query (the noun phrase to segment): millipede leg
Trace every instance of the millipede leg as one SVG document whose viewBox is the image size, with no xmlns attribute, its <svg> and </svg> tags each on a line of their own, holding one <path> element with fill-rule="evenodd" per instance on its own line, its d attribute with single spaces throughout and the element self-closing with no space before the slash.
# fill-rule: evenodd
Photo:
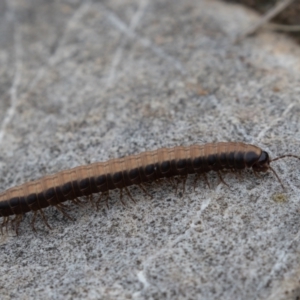
<svg viewBox="0 0 300 300">
<path fill-rule="evenodd" d="M 185 187 L 187 179 L 187 175 L 186 175 L 182 177 L 183 181 L 183 195 L 185 192 Z"/>
<path fill-rule="evenodd" d="M 92 206 L 93 208 L 95 204 L 94 199 L 92 194 L 91 194 L 88 199 L 89 202 Z"/>
<path fill-rule="evenodd" d="M 240 182 L 242 178 L 242 173 L 240 169 L 236 174 L 237 174 L 237 177 L 239 181 Z"/>
<path fill-rule="evenodd" d="M 79 203 L 75 200 L 77 199 L 71 199 L 70 201 L 77 206 L 79 206 Z"/>
<path fill-rule="evenodd" d="M 180 180 L 180 179 L 176 177 L 175 180 L 176 180 L 176 184 L 175 195 L 177 195 L 178 187 Z"/>
<path fill-rule="evenodd" d="M 106 198 L 105 201 L 107 209 L 109 209 L 109 203 L 108 205 L 109 197 L 109 191 L 108 191 L 104 194 L 106 194 Z"/>
<path fill-rule="evenodd" d="M 15 223 L 17 219 L 17 214 L 16 216 L 15 214 L 13 219 L 11 219 L 10 226 L 11 224 L 11 229 L 14 230 L 15 230 Z"/>
<path fill-rule="evenodd" d="M 71 202 L 75 205 L 77 205 L 76 201 L 74 199 L 70 199 Z"/>
<path fill-rule="evenodd" d="M 73 199 L 76 204 L 81 207 L 83 207 L 83 203 L 80 199 L 76 198 L 74 199 Z"/>
<path fill-rule="evenodd" d="M 32 219 L 30 223 L 32 228 L 35 233 L 36 231 L 35 226 L 34 225 L 38 211 L 34 211 L 34 214 Z"/>
<path fill-rule="evenodd" d="M 285 189 L 285 188 L 281 180 L 275 170 L 270 166 L 269 167 L 269 168 L 274 174 L 278 180 L 281 185 L 283 189 L 284 191 Z"/>
<path fill-rule="evenodd" d="M 44 222 L 49 229 L 52 230 L 51 226 L 49 225 L 45 215 L 42 209 L 38 210 L 38 211 L 41 215 Z"/>
<path fill-rule="evenodd" d="M 228 187 L 230 187 L 224 180 L 222 177 L 221 172 L 219 171 L 217 171 L 217 174 L 221 182 L 227 186 Z"/>
<path fill-rule="evenodd" d="M 53 206 L 58 206 L 65 209 L 68 209 L 68 205 L 67 205 L 63 203 L 59 203 Z"/>
<path fill-rule="evenodd" d="M 107 208 L 109 207 L 108 203 L 109 199 L 109 191 L 107 191 L 106 198 L 105 202 L 106 200 L 106 204 Z"/>
<path fill-rule="evenodd" d="M 0 225 L 1 235 L 3 235 L 3 226 L 5 217 L 3 217 L 3 221 Z"/>
<path fill-rule="evenodd" d="M 207 175 L 204 173 L 203 172 L 204 179 L 210 190 L 210 188 L 211 188 L 209 183 Z"/>
<path fill-rule="evenodd" d="M 103 194 L 102 192 L 96 202 L 96 209 L 98 212 L 99 208 Z"/>
<path fill-rule="evenodd" d="M 5 223 L 6 231 L 7 234 L 8 232 L 8 226 L 9 220 L 9 216 L 8 216 Z"/>
<path fill-rule="evenodd" d="M 172 179 L 174 178 L 169 177 L 171 178 L 169 178 L 172 183 L 174 188 L 176 187 L 176 182 Z"/>
<path fill-rule="evenodd" d="M 196 173 L 193 185 L 194 186 L 194 190 L 195 192 L 196 184 L 197 182 L 200 177 L 200 176 L 201 175 L 197 174 Z"/>
<path fill-rule="evenodd" d="M 19 229 L 20 223 L 22 221 L 23 215 L 24 214 L 20 214 L 18 215 L 17 215 L 14 221 L 16 222 L 15 227 L 16 235 L 20 234 L 19 233 Z"/>
<path fill-rule="evenodd" d="M 1 233 L 3 236 L 3 228 L 5 225 L 6 229 L 7 232 L 7 224 L 9 220 L 9 217 L 3 217 L 3 222 L 1 224 Z"/>
<path fill-rule="evenodd" d="M 254 170 L 253 169 L 254 174 L 257 178 L 261 178 L 261 175 L 260 177 L 259 173 Z"/>
<path fill-rule="evenodd" d="M 124 189 L 120 188 L 120 201 L 125 208 L 126 205 L 123 200 L 123 190 Z"/>
<path fill-rule="evenodd" d="M 149 194 L 146 190 L 142 184 L 138 184 L 139 188 L 147 195 L 152 199 L 153 199 L 152 195 Z"/>
<path fill-rule="evenodd" d="M 16 226 L 15 228 L 17 221 L 17 219 L 18 215 L 15 215 L 13 219 L 11 221 L 11 228 L 12 230 L 16 230 Z"/>
<path fill-rule="evenodd" d="M 107 209 L 109 209 L 108 201 L 109 199 L 109 191 L 105 192 L 102 192 L 100 196 L 96 202 L 96 207 L 98 211 L 101 202 L 102 202 L 101 200 L 104 195 L 106 196 L 105 200 L 104 200 L 106 204 Z"/>
<path fill-rule="evenodd" d="M 160 178 L 155 181 L 155 183 L 158 185 L 156 186 L 160 186 L 164 184 L 165 180 L 165 178 Z"/>
<path fill-rule="evenodd" d="M 177 187 L 176 186 L 172 178 L 170 177 L 171 178 L 166 178 L 166 180 L 170 183 L 173 188 Z"/>
<path fill-rule="evenodd" d="M 127 187 L 125 187 L 125 190 L 130 199 L 135 203 L 137 202 L 135 201 Z"/>
<path fill-rule="evenodd" d="M 64 216 L 73 221 L 75 220 L 64 210 L 68 207 L 67 206 L 61 203 L 59 205 L 58 203 L 55 207 L 57 210 L 61 212 Z"/>
<path fill-rule="evenodd" d="M 3 228 L 5 220 L 5 217 L 3 217 L 3 221 L 0 226 L 1 228 L 0 227 L 1 233 L 2 236 L 3 234 Z"/>
</svg>

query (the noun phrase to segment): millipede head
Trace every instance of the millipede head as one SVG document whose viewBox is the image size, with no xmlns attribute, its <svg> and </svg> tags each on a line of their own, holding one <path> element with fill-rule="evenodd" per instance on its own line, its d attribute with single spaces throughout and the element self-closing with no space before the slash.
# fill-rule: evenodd
<svg viewBox="0 0 300 300">
<path fill-rule="evenodd" d="M 268 171 L 270 167 L 269 165 L 270 163 L 270 159 L 269 155 L 266 151 L 262 151 L 262 152 L 259 158 L 252 166 L 253 170 L 256 172 L 264 172 Z"/>
<path fill-rule="evenodd" d="M 260 156 L 258 160 L 252 165 L 254 172 L 265 172 L 269 170 L 271 170 L 281 185 L 284 190 L 285 188 L 280 178 L 276 172 L 270 165 L 271 162 L 287 157 L 293 157 L 299 159 L 300 159 L 300 157 L 295 155 L 287 154 L 289 155 L 283 155 L 278 157 L 274 159 L 270 159 L 269 155 L 266 151 L 262 151 Z"/>
</svg>

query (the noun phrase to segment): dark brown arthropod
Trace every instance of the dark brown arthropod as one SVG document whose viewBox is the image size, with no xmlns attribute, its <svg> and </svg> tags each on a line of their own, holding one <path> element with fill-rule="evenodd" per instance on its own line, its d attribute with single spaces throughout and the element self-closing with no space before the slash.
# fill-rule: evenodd
<svg viewBox="0 0 300 300">
<path fill-rule="evenodd" d="M 269 164 L 274 161 L 286 157 L 294 157 L 300 159 L 297 155 L 284 155 L 271 160 L 268 153 L 256 146 L 239 142 L 220 142 L 201 145 L 195 145 L 184 147 L 163 148 L 125 157 L 78 167 L 60 172 L 7 190 L 0 194 L 0 214 L 3 218 L 2 227 L 7 225 L 9 221 L 9 216 L 13 215 L 17 216 L 12 220 L 17 230 L 23 214 L 30 211 L 34 212 L 32 223 L 33 229 L 37 212 L 40 212 L 47 226 L 49 226 L 42 210 L 49 206 L 54 206 L 68 217 L 63 202 L 70 200 L 76 204 L 80 203 L 77 197 L 90 196 L 96 193 L 108 194 L 108 190 L 120 189 L 122 202 L 122 194 L 123 188 L 132 199 L 127 187 L 133 185 L 138 185 L 147 193 L 142 183 L 157 181 L 162 178 L 171 178 L 175 176 L 181 176 L 185 178 L 189 174 L 196 174 L 195 182 L 200 174 L 206 175 L 208 171 L 216 171 L 221 181 L 223 182 L 220 171 L 226 169 L 237 171 L 250 168 L 256 173 L 271 170 L 283 187 L 282 182 L 274 170 Z"/>
</svg>

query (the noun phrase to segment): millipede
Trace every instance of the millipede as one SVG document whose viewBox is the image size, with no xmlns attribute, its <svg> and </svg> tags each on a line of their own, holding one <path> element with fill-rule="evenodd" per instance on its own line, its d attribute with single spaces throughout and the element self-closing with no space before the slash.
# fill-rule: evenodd
<svg viewBox="0 0 300 300">
<path fill-rule="evenodd" d="M 283 188 L 282 182 L 270 163 L 286 157 L 292 157 L 300 159 L 299 155 L 287 154 L 271 159 L 268 153 L 257 146 L 240 142 L 220 142 L 201 145 L 183 146 L 178 146 L 171 148 L 162 148 L 152 151 L 148 151 L 138 154 L 77 167 L 51 175 L 8 189 L 0 194 L 0 215 L 3 219 L 1 230 L 11 221 L 18 235 L 18 228 L 24 214 L 30 211 L 34 212 L 31 225 L 35 231 L 34 222 L 39 212 L 45 224 L 50 228 L 43 210 L 49 206 L 54 206 L 67 217 L 71 218 L 66 211 L 67 206 L 62 202 L 70 201 L 79 206 L 82 202 L 78 198 L 86 196 L 93 202 L 93 194 L 101 194 L 96 201 L 97 206 L 102 200 L 101 196 L 106 195 L 106 203 L 108 200 L 109 190 L 120 189 L 120 199 L 123 205 L 123 189 L 132 200 L 134 200 L 127 188 L 132 185 L 137 185 L 148 195 L 147 190 L 143 184 L 158 181 L 165 178 L 172 182 L 173 178 L 183 178 L 185 184 L 188 174 L 195 174 L 194 186 L 200 175 L 204 176 L 205 180 L 209 185 L 206 174 L 211 171 L 215 171 L 222 183 L 227 183 L 223 180 L 221 170 L 236 172 L 247 169 L 252 169 L 255 174 L 271 170 Z"/>
</svg>

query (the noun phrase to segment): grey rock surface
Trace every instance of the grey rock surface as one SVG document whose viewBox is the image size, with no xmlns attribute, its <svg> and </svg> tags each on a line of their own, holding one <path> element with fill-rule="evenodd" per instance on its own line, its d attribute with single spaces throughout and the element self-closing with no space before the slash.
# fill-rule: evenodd
<svg viewBox="0 0 300 300">
<path fill-rule="evenodd" d="M 247 8 L 211 0 L 189 0 L 181 1 L 161 0 L 59 1 L 37 0 L 0 1 L 0 190 L 68 168 L 163 147 L 220 141 L 242 141 L 255 144 L 269 152 L 272 157 L 286 153 L 300 154 L 300 48 L 294 41 L 280 34 L 264 31 L 235 45 L 234 40 L 260 18 Z M 112 192 L 109 210 L 104 205 L 98 212 L 90 205 L 70 209 L 71 221 L 52 208 L 46 209 L 45 214 L 53 229 L 49 231 L 40 217 L 36 222 L 37 233 L 32 231 L 30 225 L 32 214 L 27 214 L 21 224 L 19 237 L 10 228 L 0 239 L 0 299 L 286 299 L 296 299 L 300 294 L 300 214 L 300 180 L 299 161 L 287 159 L 272 164 L 287 188 L 285 192 L 270 172 L 257 179 L 251 172 L 245 172 L 240 180 L 230 173 L 224 177 L 230 188 L 219 183 L 215 174 L 210 174 L 211 189 L 200 179 L 194 192 L 192 175 L 188 180 L 185 193 L 175 194 L 175 189 L 167 183 L 147 187 L 152 199 L 134 187 L 130 189 L 137 203 L 126 200 L 127 207 L 121 205 L 118 192 Z"/>
</svg>

